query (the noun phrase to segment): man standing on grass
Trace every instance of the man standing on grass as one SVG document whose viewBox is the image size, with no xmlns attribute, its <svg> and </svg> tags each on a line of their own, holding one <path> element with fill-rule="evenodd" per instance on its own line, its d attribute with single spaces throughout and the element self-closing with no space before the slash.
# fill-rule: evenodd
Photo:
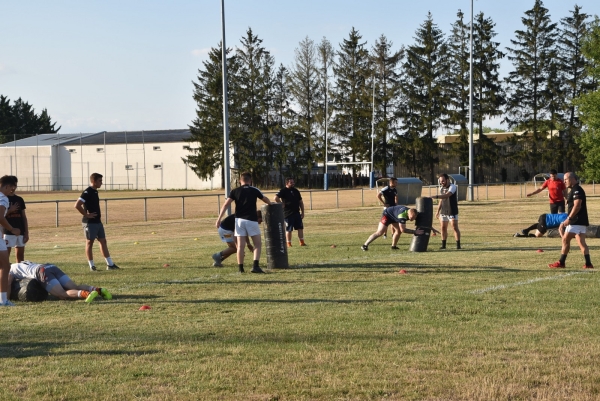
<svg viewBox="0 0 600 401">
<path fill-rule="evenodd" d="M 0 225 L 4 231 L 12 232 L 15 235 L 20 235 L 20 231 L 17 227 L 12 227 L 5 217 L 5 216 L 9 208 L 8 194 L 9 195 L 15 191 L 17 184 L 14 177 L 5 175 L 5 176 L 0 177 Z M 8 298 L 8 284 L 10 267 L 10 263 L 5 240 L 0 240 L 0 307 L 5 306 L 15 306 Z"/>
<path fill-rule="evenodd" d="M 279 203 L 283 202 L 284 208 L 284 217 L 286 225 L 286 234 L 287 246 L 291 248 L 292 233 L 294 229 L 298 231 L 298 235 L 300 246 L 306 246 L 304 239 L 303 232 L 304 204 L 300 193 L 295 186 L 295 180 L 291 177 L 286 179 L 286 185 L 275 196 L 275 201 Z"/>
<path fill-rule="evenodd" d="M 216 222 L 216 227 L 219 228 L 223 217 L 226 211 L 233 201 L 236 205 L 235 214 L 235 235 L 237 243 L 237 256 L 238 266 L 240 273 L 244 273 L 244 269 L 243 265 L 244 261 L 246 241 L 247 236 L 251 237 L 254 247 L 253 257 L 254 257 L 252 273 L 264 273 L 259 264 L 261 249 L 261 238 L 260 227 L 258 223 L 257 206 L 257 200 L 260 199 L 265 203 L 270 205 L 271 203 L 269 199 L 261 193 L 259 189 L 252 186 L 251 174 L 248 172 L 243 172 L 240 179 L 241 186 L 232 190 L 222 207 Z"/>
<path fill-rule="evenodd" d="M 103 185 L 103 176 L 98 173 L 93 173 L 90 177 L 91 186 L 84 190 L 80 197 L 76 202 L 75 207 L 83 217 L 82 224 L 86 240 L 86 246 L 85 251 L 89 266 L 90 271 L 96 271 L 96 267 L 93 259 L 93 244 L 96 238 L 100 244 L 100 250 L 107 263 L 107 270 L 115 270 L 119 268 L 112 260 L 109 253 L 104 229 L 101 219 L 101 212 L 99 200 L 98 189 Z"/>
<path fill-rule="evenodd" d="M 397 186 L 397 178 L 391 177 L 388 182 L 388 186 L 384 187 L 380 191 L 377 196 L 378 200 L 384 205 L 384 209 L 392 206 L 396 206 L 398 202 L 396 184 Z M 392 225 L 392 235 L 394 235 L 395 230 Z M 387 230 L 382 237 L 387 238 Z"/>
<path fill-rule="evenodd" d="M 8 199 L 10 206 L 8 213 L 6 214 L 6 218 L 12 227 L 18 228 L 20 231 L 20 235 L 16 235 L 9 231 L 5 231 L 4 236 L 6 243 L 8 255 L 10 256 L 12 248 L 16 248 L 16 262 L 18 263 L 24 261 L 24 248 L 29 239 L 28 223 L 25 210 L 26 206 L 23 198 L 15 194 L 16 187 L 8 197 Z M 18 184 L 18 180 L 16 176 L 12 176 L 16 184 Z"/>
<path fill-rule="evenodd" d="M 441 194 L 432 196 L 432 198 L 440 200 L 436 214 L 436 218 L 440 219 L 441 229 L 442 245 L 440 249 L 446 249 L 446 242 L 448 235 L 448 223 L 451 222 L 456 242 L 456 249 L 461 249 L 460 238 L 461 234 L 458 225 L 458 211 L 457 190 L 457 186 L 451 183 L 450 182 L 449 177 L 445 172 L 439 175 L 438 179 Z"/>
<path fill-rule="evenodd" d="M 547 266 L 551 268 L 566 268 L 565 264 L 567 256 L 570 250 L 570 243 L 573 238 L 576 238 L 585 259 L 584 269 L 594 269 L 589 254 L 589 249 L 586 243 L 586 229 L 589 224 L 586 200 L 586 194 L 578 182 L 578 178 L 573 172 L 567 172 L 564 177 L 566 186 L 571 189 L 567 198 L 568 212 L 568 217 L 559 225 L 559 232 L 562 238 L 562 247 L 560 260 Z"/>
<path fill-rule="evenodd" d="M 529 197 L 539 193 L 545 189 L 548 189 L 548 191 L 550 202 L 550 214 L 565 213 L 565 198 L 567 195 L 567 188 L 562 180 L 557 177 L 557 171 L 553 168 L 550 172 L 550 178 L 544 182 L 542 186 L 526 196 Z"/>
</svg>

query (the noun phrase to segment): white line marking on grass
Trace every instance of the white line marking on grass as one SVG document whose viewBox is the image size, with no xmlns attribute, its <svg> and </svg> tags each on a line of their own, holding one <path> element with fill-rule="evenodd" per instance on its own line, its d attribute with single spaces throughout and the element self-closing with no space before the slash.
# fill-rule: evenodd
<svg viewBox="0 0 600 401">
<path fill-rule="evenodd" d="M 468 292 L 472 294 L 480 294 L 493 291 L 514 287 L 536 283 L 542 281 L 563 279 L 578 274 L 589 274 L 589 272 L 573 272 L 554 276 L 536 278 L 520 282 L 509 284 L 505 284 L 469 291 Z"/>
</svg>

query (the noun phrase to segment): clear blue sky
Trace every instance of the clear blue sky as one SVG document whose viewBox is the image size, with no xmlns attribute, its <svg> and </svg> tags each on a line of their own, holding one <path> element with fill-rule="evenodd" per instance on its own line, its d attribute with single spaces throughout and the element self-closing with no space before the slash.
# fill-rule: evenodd
<svg viewBox="0 0 600 401">
<path fill-rule="evenodd" d="M 192 98 L 192 84 L 208 49 L 217 45 L 221 34 L 221 0 L 51 0 L 4 1 L 0 9 L 0 93 L 14 100 L 20 97 L 32 104 L 38 113 L 45 107 L 64 133 L 185 128 L 194 117 L 195 105 Z M 346 37 L 353 26 L 360 32 L 370 47 L 381 34 L 385 34 L 398 47 L 412 44 L 415 31 L 431 10 L 435 22 L 447 34 L 459 8 L 470 18 L 470 1 L 438 0 L 306 0 L 302 1 L 270 0 L 225 0 L 227 47 L 235 47 L 248 28 L 252 28 L 274 56 L 277 64 L 291 65 L 297 43 L 307 36 L 318 42 L 325 35 L 335 47 Z M 496 22 L 497 38 L 506 48 L 516 29 L 522 29 L 521 16 L 534 5 L 534 0 L 477 0 L 474 4 L 474 14 L 482 11 Z M 600 14 L 600 2 L 596 0 L 545 0 L 554 22 L 566 17 L 577 3 L 590 15 Z M 509 61 L 503 61 L 504 74 L 510 70 Z"/>
</svg>

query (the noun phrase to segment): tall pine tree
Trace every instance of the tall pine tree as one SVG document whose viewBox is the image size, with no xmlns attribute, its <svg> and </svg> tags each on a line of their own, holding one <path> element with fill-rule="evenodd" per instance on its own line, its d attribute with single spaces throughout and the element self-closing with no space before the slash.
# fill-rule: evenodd
<svg viewBox="0 0 600 401">
<path fill-rule="evenodd" d="M 323 137 L 323 143 L 320 150 L 321 154 L 321 158 L 324 162 L 323 171 L 325 172 L 326 163 L 328 162 L 330 154 L 334 151 L 331 147 L 332 142 L 328 130 L 330 123 L 333 107 L 331 100 L 330 73 L 334 62 L 335 52 L 329 40 L 323 37 L 317 48 L 317 55 L 319 67 L 318 69 L 319 83 L 319 90 L 321 94 L 321 100 L 317 114 L 317 123 L 321 130 Z"/>
</svg>

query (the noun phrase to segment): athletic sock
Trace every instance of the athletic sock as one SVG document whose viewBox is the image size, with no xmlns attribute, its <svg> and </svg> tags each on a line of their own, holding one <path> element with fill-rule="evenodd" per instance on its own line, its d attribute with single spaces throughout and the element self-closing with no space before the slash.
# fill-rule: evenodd
<svg viewBox="0 0 600 401">
<path fill-rule="evenodd" d="M 0 292 L 0 303 L 6 303 L 8 301 L 7 294 L 6 292 Z"/>
<path fill-rule="evenodd" d="M 94 266 L 94 261 L 92 260 L 88 260 L 89 267 L 94 267 L 95 265 Z"/>
<path fill-rule="evenodd" d="M 109 257 L 105 258 L 105 259 L 108 266 L 112 266 L 114 263 L 111 258 L 112 257 Z"/>
<path fill-rule="evenodd" d="M 90 292 L 90 291 L 89 291 L 82 290 L 78 291 L 77 297 L 81 299 L 85 299 L 89 296 Z"/>
<path fill-rule="evenodd" d="M 560 263 L 564 265 L 566 261 L 567 255 L 561 254 L 560 261 Z"/>
<path fill-rule="evenodd" d="M 244 273 L 244 269 L 243 264 L 238 264 L 238 266 L 239 272 Z"/>
<path fill-rule="evenodd" d="M 585 262 L 586 266 L 590 266 L 592 265 L 590 256 L 589 254 L 585 254 L 584 256 L 585 258 Z"/>
<path fill-rule="evenodd" d="M 259 260 L 254 260 L 253 263 L 253 267 L 259 267 Z"/>
<path fill-rule="evenodd" d="M 446 246 L 446 240 L 442 240 L 441 243 L 442 241 L 442 248 L 445 248 Z"/>
<path fill-rule="evenodd" d="M 461 247 L 460 240 L 458 240 L 457 242 L 456 240 L 456 245 L 457 249 L 461 249 Z"/>
</svg>

